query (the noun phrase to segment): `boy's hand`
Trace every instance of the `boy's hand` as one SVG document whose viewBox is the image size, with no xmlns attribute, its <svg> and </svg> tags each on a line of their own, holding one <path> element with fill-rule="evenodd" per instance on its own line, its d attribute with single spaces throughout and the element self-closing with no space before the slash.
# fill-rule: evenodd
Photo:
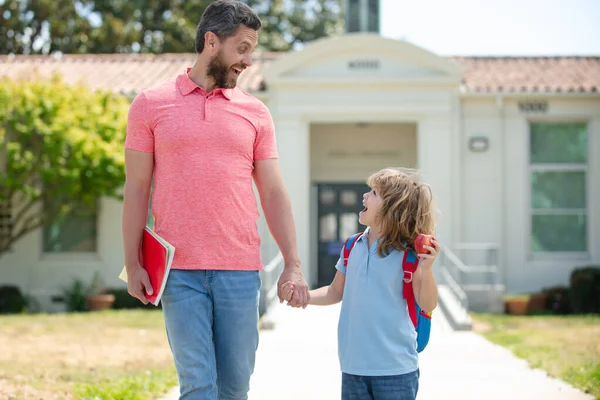
<svg viewBox="0 0 600 400">
<path fill-rule="evenodd" d="M 285 301 L 289 302 L 292 298 L 294 290 L 295 287 L 293 282 L 289 281 L 286 281 L 282 286 L 281 291 L 282 297 Z"/>
<path fill-rule="evenodd" d="M 432 238 L 431 244 L 434 246 L 423 246 L 425 250 L 429 250 L 430 254 L 424 253 L 418 254 L 420 261 L 419 265 L 423 268 L 432 268 L 433 264 L 435 260 L 439 254 L 440 248 L 440 244 L 436 238 Z"/>
</svg>

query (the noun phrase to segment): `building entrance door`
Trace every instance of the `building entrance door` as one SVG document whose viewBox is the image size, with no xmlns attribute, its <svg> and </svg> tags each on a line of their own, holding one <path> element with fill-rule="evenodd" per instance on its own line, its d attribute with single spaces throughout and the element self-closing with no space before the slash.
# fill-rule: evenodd
<svg viewBox="0 0 600 400">
<path fill-rule="evenodd" d="M 366 184 L 329 184 L 321 183 L 317 185 L 318 201 L 318 208 L 317 212 L 318 224 L 318 276 L 317 283 L 319 287 L 330 284 L 336 272 L 335 265 L 339 258 L 340 252 L 346 239 L 351 235 L 366 228 L 358 223 L 358 213 L 363 209 L 362 202 L 362 195 L 370 190 Z"/>
</svg>

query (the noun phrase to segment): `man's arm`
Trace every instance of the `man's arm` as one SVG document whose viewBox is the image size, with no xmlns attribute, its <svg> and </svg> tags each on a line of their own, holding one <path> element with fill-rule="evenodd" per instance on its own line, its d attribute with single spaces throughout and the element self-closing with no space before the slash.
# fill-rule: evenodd
<svg viewBox="0 0 600 400">
<path fill-rule="evenodd" d="M 126 180 L 125 184 L 122 222 L 122 228 L 125 262 L 128 278 L 128 292 L 145 304 L 149 303 L 144 293 L 152 294 L 152 288 L 147 273 L 141 266 L 139 256 L 142 234 L 146 224 L 148 212 L 148 207 L 154 163 L 153 153 L 149 153 L 127 149 L 125 149 L 125 158 Z"/>
<path fill-rule="evenodd" d="M 278 282 L 278 297 L 282 303 L 281 286 L 287 281 L 292 281 L 294 285 L 294 296 L 289 304 L 295 307 L 306 307 L 309 299 L 308 288 L 303 276 L 298 252 L 295 225 L 293 218 L 289 196 L 284 186 L 278 160 L 274 159 L 256 160 L 253 176 L 260 198 L 267 224 L 284 258 L 284 270 Z"/>
</svg>

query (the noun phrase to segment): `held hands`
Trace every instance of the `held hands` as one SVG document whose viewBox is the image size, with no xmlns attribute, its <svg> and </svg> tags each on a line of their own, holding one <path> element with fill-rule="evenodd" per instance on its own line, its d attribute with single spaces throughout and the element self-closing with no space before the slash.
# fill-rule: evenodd
<svg viewBox="0 0 600 400">
<path fill-rule="evenodd" d="M 294 290 L 294 285 L 292 282 L 288 281 L 283 284 L 281 289 L 281 293 L 283 300 L 289 302 L 292 298 Z"/>
<path fill-rule="evenodd" d="M 277 284 L 278 286 L 278 295 L 280 302 L 287 301 L 289 306 L 297 308 L 306 308 L 310 298 L 308 287 L 303 276 L 300 266 L 292 266 L 290 267 L 285 267 L 281 275 Z"/>
<path fill-rule="evenodd" d="M 440 248 L 440 243 L 433 237 L 431 237 L 430 242 L 431 245 L 426 245 L 428 244 L 422 246 L 423 250 L 429 251 L 416 254 L 420 260 L 419 266 L 423 268 L 432 268 L 433 264 L 435 260 L 439 254 Z"/>
<path fill-rule="evenodd" d="M 140 300 L 143 304 L 147 304 L 149 302 L 144 293 L 151 295 L 153 294 L 153 289 L 148 276 L 147 271 L 143 267 L 138 264 L 137 267 L 127 271 L 128 275 L 127 279 L 128 285 L 128 293 L 132 296 Z"/>
</svg>

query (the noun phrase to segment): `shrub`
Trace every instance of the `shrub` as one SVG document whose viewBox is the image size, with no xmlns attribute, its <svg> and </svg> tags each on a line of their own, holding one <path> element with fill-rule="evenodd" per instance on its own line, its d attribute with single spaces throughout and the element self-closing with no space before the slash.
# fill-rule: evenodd
<svg viewBox="0 0 600 400">
<path fill-rule="evenodd" d="M 86 311 L 87 308 L 86 303 L 87 293 L 88 291 L 86 285 L 82 281 L 78 279 L 74 279 L 71 285 L 62 289 L 62 296 L 64 301 L 66 305 L 67 311 L 72 312 L 79 312 Z"/>
<path fill-rule="evenodd" d="M 546 310 L 551 312 L 555 314 L 567 314 L 571 313 L 571 309 L 569 301 L 569 289 L 565 286 L 554 286 L 556 287 L 547 288 L 542 290 L 542 294 L 543 293 L 547 294 L 546 305 Z"/>
<path fill-rule="evenodd" d="M 587 266 L 573 270 L 570 280 L 569 299 L 572 310 L 576 313 L 600 313 L 600 267 L 594 266 Z"/>
<path fill-rule="evenodd" d="M 6 285 L 4 286 L 0 286 L 0 314 L 19 313 L 25 311 L 27 307 L 27 301 L 25 297 L 17 286 Z"/>
<path fill-rule="evenodd" d="M 106 292 L 115 296 L 115 301 L 112 308 L 115 309 L 129 309 L 144 308 L 153 309 L 157 308 L 157 307 L 149 303 L 145 305 L 140 301 L 129 294 L 126 288 L 111 288 Z M 159 303 L 159 309 L 161 304 Z"/>
</svg>

